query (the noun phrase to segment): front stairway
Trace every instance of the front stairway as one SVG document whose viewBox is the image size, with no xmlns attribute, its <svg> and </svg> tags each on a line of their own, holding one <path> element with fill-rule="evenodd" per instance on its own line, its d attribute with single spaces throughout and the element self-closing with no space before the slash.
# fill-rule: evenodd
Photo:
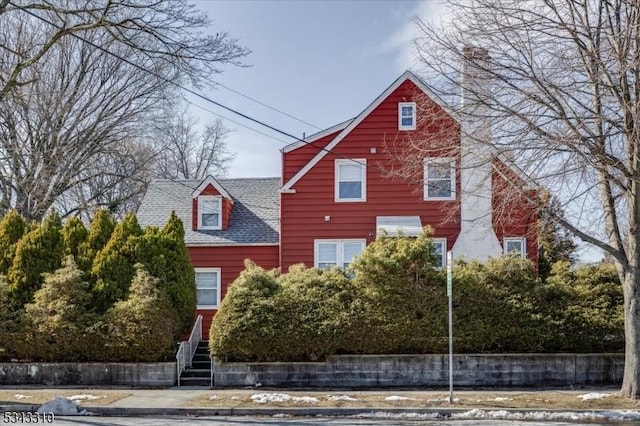
<svg viewBox="0 0 640 426">
<path fill-rule="evenodd" d="M 180 386 L 202 386 L 211 387 L 212 385 L 211 370 L 211 360 L 209 356 L 209 350 L 208 341 L 200 341 L 192 360 L 191 367 L 186 367 L 180 376 Z"/>
</svg>

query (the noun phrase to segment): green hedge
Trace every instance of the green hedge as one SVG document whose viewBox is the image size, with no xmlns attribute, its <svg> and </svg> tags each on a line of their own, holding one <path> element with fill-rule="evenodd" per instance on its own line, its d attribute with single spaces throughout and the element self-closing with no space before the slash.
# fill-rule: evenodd
<svg viewBox="0 0 640 426">
<path fill-rule="evenodd" d="M 106 210 L 96 214 L 89 231 L 79 219 L 69 218 L 63 227 L 59 217 L 54 212 L 41 224 L 26 225 L 20 216 L 13 211 L 0 221 L 0 262 L 7 266 L 8 275 L 0 274 L 0 360 L 23 359 L 50 361 L 157 361 L 171 359 L 175 342 L 186 328 L 193 323 L 196 294 L 194 274 L 183 239 L 184 232 L 181 221 L 173 214 L 164 229 L 148 228 L 142 232 L 134 215 L 128 215 L 118 226 Z"/>
<path fill-rule="evenodd" d="M 326 271 L 295 265 L 286 273 L 264 270 L 248 262 L 245 270 L 232 285 L 209 329 L 211 354 L 227 360 L 302 361 L 321 359 L 332 354 L 441 353 L 447 351 L 447 302 L 445 273 L 433 267 L 434 253 L 427 231 L 417 238 L 378 238 L 351 264 L 347 275 L 337 269 Z M 556 264 L 548 280 L 542 283 L 530 261 L 512 256 L 502 256 L 482 264 L 475 262 L 458 262 L 454 267 L 454 345 L 457 353 L 498 352 L 569 352 L 622 351 L 624 346 L 621 286 L 613 267 L 606 264 L 572 269 L 565 262 Z"/>
</svg>

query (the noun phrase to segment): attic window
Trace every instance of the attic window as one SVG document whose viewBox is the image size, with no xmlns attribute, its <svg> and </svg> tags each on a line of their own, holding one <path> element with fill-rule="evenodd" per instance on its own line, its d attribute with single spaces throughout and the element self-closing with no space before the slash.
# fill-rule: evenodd
<svg viewBox="0 0 640 426">
<path fill-rule="evenodd" d="M 222 201 L 220 196 L 200 196 L 198 199 L 198 229 L 209 230 L 221 230 L 221 223 Z"/>
<path fill-rule="evenodd" d="M 402 102 L 398 104 L 398 129 L 403 131 L 414 130 L 416 129 L 416 102 Z"/>
</svg>

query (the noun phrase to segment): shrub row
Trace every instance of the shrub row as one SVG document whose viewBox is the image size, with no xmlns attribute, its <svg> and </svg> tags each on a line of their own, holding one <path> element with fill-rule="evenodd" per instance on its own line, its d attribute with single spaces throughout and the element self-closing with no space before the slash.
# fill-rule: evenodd
<svg viewBox="0 0 640 426">
<path fill-rule="evenodd" d="M 195 278 L 184 243 L 182 223 L 174 213 L 162 230 L 152 227 L 142 230 L 133 214 L 117 224 L 105 210 L 96 214 L 89 230 L 79 219 L 68 219 L 63 227 L 59 217 L 54 212 L 41 224 L 27 224 L 14 212 L 8 213 L 0 222 L 0 359 L 14 358 L 53 361 L 157 361 L 172 354 L 175 340 L 193 323 L 196 301 Z"/>
<path fill-rule="evenodd" d="M 213 321 L 210 331 L 210 347 L 212 354 L 227 360 L 268 361 L 294 361 L 317 360 L 332 354 L 441 353 L 447 350 L 447 302 L 445 273 L 435 268 L 433 247 L 427 233 L 417 238 L 378 238 L 350 266 L 347 274 L 339 269 L 323 270 L 296 265 L 286 273 L 264 270 L 250 262 L 230 289 Z M 454 268 L 454 343 L 456 352 L 565 352 L 620 351 L 624 345 L 621 289 L 614 268 L 605 264 L 572 270 L 567 262 L 558 262 L 546 282 L 540 281 L 530 261 L 511 256 L 490 259 L 486 264 L 458 262 Z"/>
</svg>

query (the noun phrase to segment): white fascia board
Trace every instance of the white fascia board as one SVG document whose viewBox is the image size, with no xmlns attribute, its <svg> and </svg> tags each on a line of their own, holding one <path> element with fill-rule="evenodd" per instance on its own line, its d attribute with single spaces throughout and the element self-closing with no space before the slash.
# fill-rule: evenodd
<svg viewBox="0 0 640 426">
<path fill-rule="evenodd" d="M 303 146 L 308 145 L 314 142 L 331 134 L 344 129 L 355 118 L 352 118 L 343 122 L 321 131 L 311 135 L 305 138 L 292 143 L 282 148 L 280 152 L 286 153 L 290 152 Z"/>
<path fill-rule="evenodd" d="M 282 189 L 284 191 L 289 190 L 325 156 L 370 114 L 394 91 L 403 83 L 407 80 L 412 81 L 415 85 L 440 106 L 457 121 L 460 122 L 452 112 L 441 105 L 433 94 L 415 74 L 407 70 L 397 79 L 380 95 L 344 129 L 320 152 L 285 184 Z"/>
<path fill-rule="evenodd" d="M 192 194 L 192 198 L 197 198 L 204 189 L 209 185 L 213 185 L 214 187 L 219 193 L 222 197 L 229 199 L 233 204 L 233 200 L 229 193 L 226 191 L 216 179 L 209 175 L 204 179 L 198 187 L 194 190 Z"/>
</svg>

